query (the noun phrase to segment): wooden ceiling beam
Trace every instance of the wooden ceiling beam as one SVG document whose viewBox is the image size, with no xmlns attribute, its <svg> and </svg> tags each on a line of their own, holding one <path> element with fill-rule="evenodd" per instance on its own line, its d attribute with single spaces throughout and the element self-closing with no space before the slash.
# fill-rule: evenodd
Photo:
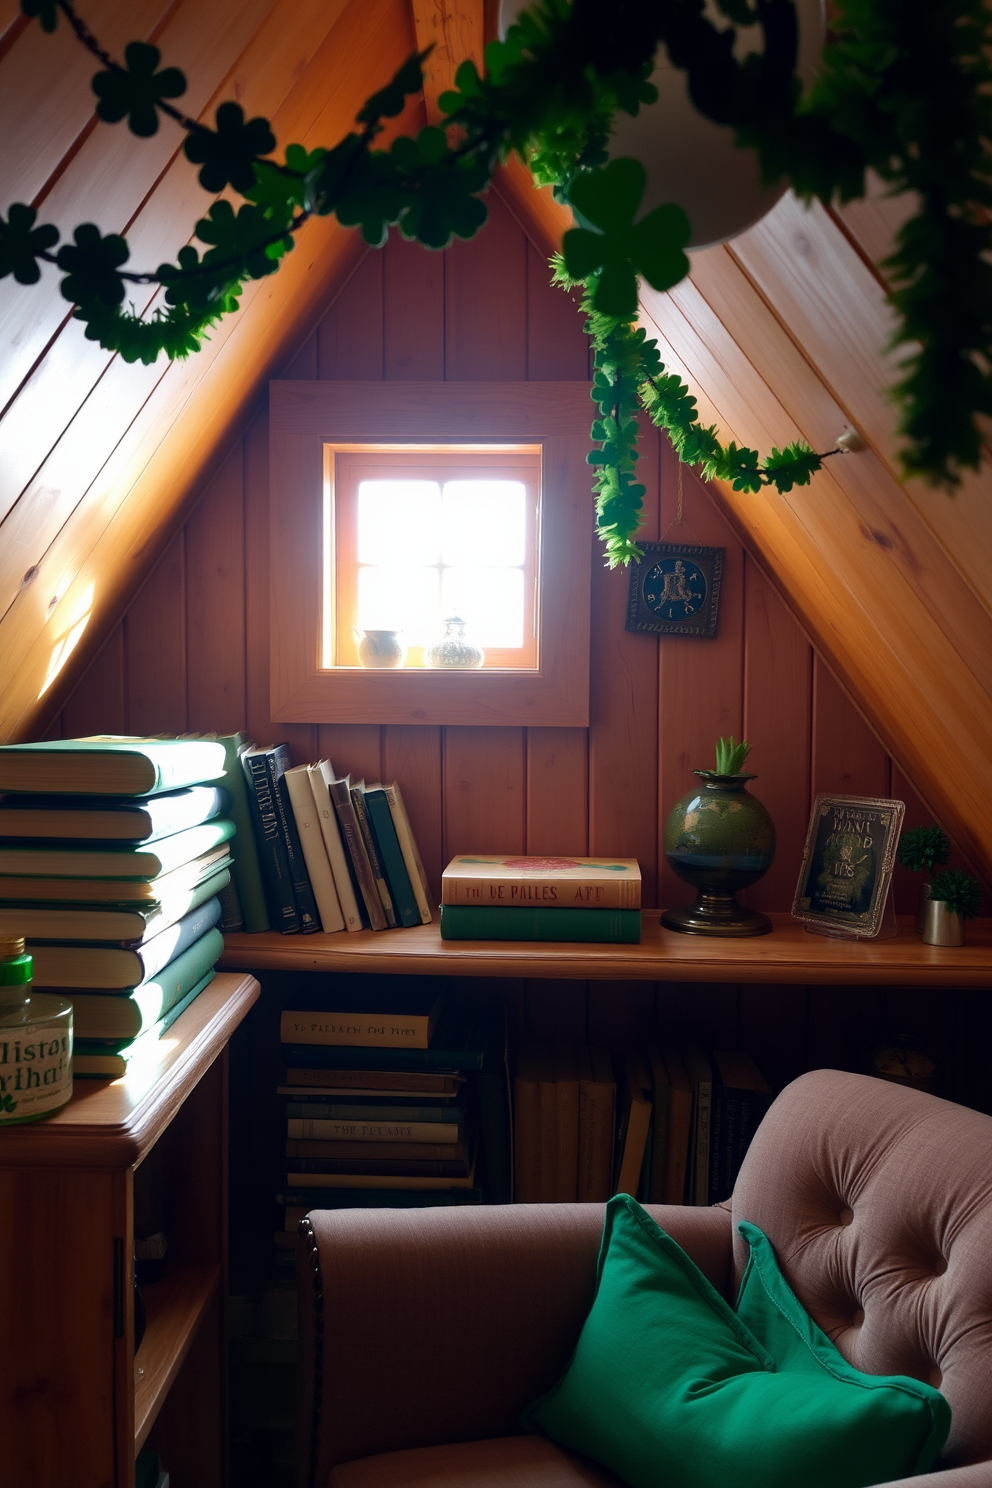
<svg viewBox="0 0 992 1488">
<path fill-rule="evenodd" d="M 424 98 L 428 122 L 435 125 L 441 116 L 437 100 L 443 92 L 454 87 L 457 68 L 464 60 L 473 60 L 481 70 L 483 62 L 484 36 L 484 0 L 410 0 L 418 51 L 432 50 L 424 65 Z"/>
</svg>

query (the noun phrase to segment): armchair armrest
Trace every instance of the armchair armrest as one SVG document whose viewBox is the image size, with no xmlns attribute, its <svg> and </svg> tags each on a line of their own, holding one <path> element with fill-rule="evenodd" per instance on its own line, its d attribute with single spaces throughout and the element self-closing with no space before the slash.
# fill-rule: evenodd
<svg viewBox="0 0 992 1488">
<path fill-rule="evenodd" d="M 333 1465 L 379 1452 L 515 1434 L 520 1408 L 554 1383 L 567 1364 L 592 1300 L 604 1208 L 590 1203 L 422 1209 L 313 1211 L 302 1223 L 298 1256 L 300 1351 L 299 1420 L 300 1488 L 322 1488 Z M 648 1212 L 683 1246 L 717 1288 L 725 1295 L 732 1266 L 730 1216 L 727 1210 L 652 1206 Z"/>
</svg>

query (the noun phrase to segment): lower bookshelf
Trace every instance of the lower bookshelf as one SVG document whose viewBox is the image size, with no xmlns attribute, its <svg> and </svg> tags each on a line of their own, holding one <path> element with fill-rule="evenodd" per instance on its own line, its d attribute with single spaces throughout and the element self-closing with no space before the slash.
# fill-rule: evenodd
<svg viewBox="0 0 992 1488">
<path fill-rule="evenodd" d="M 256 979 L 243 974 L 220 974 L 175 1023 L 148 1058 L 119 1080 L 76 1080 L 71 1102 L 46 1120 L 0 1132 L 0 1438 L 4 1443 L 3 1488 L 108 1488 L 133 1488 L 136 1454 L 147 1441 L 159 1448 L 175 1483 L 192 1488 L 220 1488 L 225 1479 L 224 1415 L 226 1360 L 224 1292 L 227 1272 L 227 1042 L 260 993 Z M 155 1195 L 168 1247 L 162 1279 L 141 1288 L 147 1328 L 135 1351 L 133 1261 L 136 1207 Z"/>
<path fill-rule="evenodd" d="M 145 1332 L 134 1359 L 134 1455 L 143 1447 L 160 1409 L 188 1353 L 194 1338 L 212 1302 L 217 1298 L 222 1278 L 222 1266 L 218 1263 L 176 1263 L 159 1282 L 144 1287 L 142 1294 L 146 1315 Z"/>
</svg>

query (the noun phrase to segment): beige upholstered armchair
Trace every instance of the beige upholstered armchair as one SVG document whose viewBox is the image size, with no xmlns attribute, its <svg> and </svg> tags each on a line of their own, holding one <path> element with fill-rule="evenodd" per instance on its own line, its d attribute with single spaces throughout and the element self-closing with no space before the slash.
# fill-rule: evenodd
<svg viewBox="0 0 992 1488">
<path fill-rule="evenodd" d="M 461 1209 L 316 1211 L 303 1223 L 300 1252 L 300 1488 L 569 1488 L 617 1483 L 609 1472 L 538 1437 L 521 1436 L 517 1418 L 522 1406 L 552 1385 L 567 1364 L 591 1301 L 603 1210 L 599 1205 L 522 1205 Z M 940 1471 L 903 1481 L 897 1488 L 992 1488 L 992 1119 L 965 1108 L 867 1077 L 825 1070 L 802 1076 L 779 1096 L 756 1134 L 729 1205 L 707 1209 L 651 1206 L 651 1215 L 680 1243 L 714 1284 L 732 1301 L 743 1255 L 732 1224 L 745 1217 L 763 1229 L 773 1243 L 786 1278 L 814 1318 L 855 1366 L 869 1373 L 905 1373 L 939 1386 L 952 1406 L 953 1423 Z"/>
</svg>

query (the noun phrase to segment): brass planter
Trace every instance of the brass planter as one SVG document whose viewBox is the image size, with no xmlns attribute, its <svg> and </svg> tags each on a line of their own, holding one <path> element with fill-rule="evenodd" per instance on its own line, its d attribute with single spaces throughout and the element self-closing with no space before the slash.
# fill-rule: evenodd
<svg viewBox="0 0 992 1488">
<path fill-rule="evenodd" d="M 922 937 L 924 943 L 937 946 L 956 947 L 964 944 L 964 924 L 961 916 L 949 910 L 945 901 L 931 899 L 928 894 Z"/>
</svg>

